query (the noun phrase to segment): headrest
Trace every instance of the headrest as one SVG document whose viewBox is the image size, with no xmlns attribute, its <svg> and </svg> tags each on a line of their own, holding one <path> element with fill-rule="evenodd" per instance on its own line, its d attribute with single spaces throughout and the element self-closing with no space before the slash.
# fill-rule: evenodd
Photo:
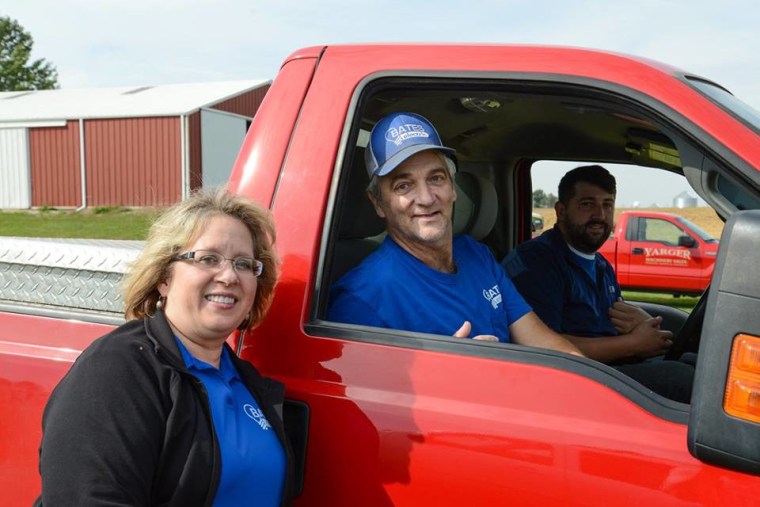
<svg viewBox="0 0 760 507">
<path fill-rule="evenodd" d="M 491 232 L 496 222 L 498 207 L 496 190 L 492 182 L 472 173 L 457 171 L 455 178 L 455 184 L 457 192 L 457 199 L 454 206 L 453 227 L 454 234 L 469 234 L 477 240 L 482 240 Z"/>
<path fill-rule="evenodd" d="M 343 195 L 344 200 L 339 227 L 339 238 L 344 239 L 357 239 L 375 236 L 385 231 L 385 224 L 377 215 L 367 196 L 366 191 L 369 180 L 364 164 L 363 149 L 356 149 L 347 183 L 348 187 Z"/>
</svg>

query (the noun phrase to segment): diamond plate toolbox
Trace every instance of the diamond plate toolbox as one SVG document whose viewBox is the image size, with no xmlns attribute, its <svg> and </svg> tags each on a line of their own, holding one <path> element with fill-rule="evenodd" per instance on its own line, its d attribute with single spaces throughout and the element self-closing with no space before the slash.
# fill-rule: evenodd
<svg viewBox="0 0 760 507">
<path fill-rule="evenodd" d="M 123 308 L 119 287 L 119 283 L 130 262 L 137 256 L 145 243 L 139 241 L 28 238 L 2 237 L 0 241 L 0 300 L 50 306 L 121 313 Z"/>
</svg>

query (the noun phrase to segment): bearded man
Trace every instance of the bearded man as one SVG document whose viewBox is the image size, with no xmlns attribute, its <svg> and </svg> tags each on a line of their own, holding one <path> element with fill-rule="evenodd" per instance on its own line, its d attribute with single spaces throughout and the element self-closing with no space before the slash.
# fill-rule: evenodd
<svg viewBox="0 0 760 507">
<path fill-rule="evenodd" d="M 653 317 L 641 309 L 622 300 L 620 288 L 613 267 L 597 252 L 613 230 L 616 189 L 615 177 L 598 164 L 571 169 L 560 181 L 555 209 L 557 222 L 554 228 L 533 239 L 518 246 L 502 262 L 502 266 L 522 296 L 546 325 L 569 340 L 588 357 L 611 365 L 661 395 L 686 403 L 690 401 L 694 370 L 693 366 L 680 361 L 662 361 L 661 356 L 672 346 L 672 332 L 660 329 L 661 317 Z"/>
</svg>

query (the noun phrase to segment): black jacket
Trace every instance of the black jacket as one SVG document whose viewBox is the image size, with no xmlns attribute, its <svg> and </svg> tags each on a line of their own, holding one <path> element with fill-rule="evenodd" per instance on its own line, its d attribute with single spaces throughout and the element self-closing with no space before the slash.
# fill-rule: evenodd
<svg viewBox="0 0 760 507">
<path fill-rule="evenodd" d="M 221 457 L 213 427 L 207 396 L 203 384 L 187 371 L 169 326 L 162 312 L 158 311 L 154 317 L 128 322 L 92 343 L 82 354 L 52 393 L 43 416 L 43 434 L 40 452 L 40 472 L 42 476 L 42 494 L 36 505 L 178 506 L 211 506 L 219 480 Z M 293 480 L 292 452 L 286 438 L 282 418 L 284 387 L 281 383 L 262 377 L 252 365 L 230 353 L 232 361 L 286 450 L 287 468 L 282 505 L 290 505 Z"/>
</svg>

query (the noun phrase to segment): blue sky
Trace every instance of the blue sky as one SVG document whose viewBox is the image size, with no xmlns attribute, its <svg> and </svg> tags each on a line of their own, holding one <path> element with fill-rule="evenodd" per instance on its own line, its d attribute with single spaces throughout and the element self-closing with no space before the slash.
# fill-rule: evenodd
<svg viewBox="0 0 760 507">
<path fill-rule="evenodd" d="M 548 44 L 599 48 L 655 59 L 698 74 L 721 84 L 756 109 L 760 109 L 760 4 L 756 0 L 716 1 L 692 0 L 642 0 L 633 3 L 610 0 L 563 1 L 417 0 L 378 1 L 296 0 L 4 0 L 0 13 L 17 19 L 34 38 L 34 57 L 46 58 L 58 68 L 60 87 L 71 88 L 273 78 L 285 57 L 301 47 L 334 43 L 365 42 L 471 42 Z M 637 200 L 634 188 L 628 188 L 618 196 L 622 204 Z M 662 206 L 673 196 L 652 196 Z M 544 184 L 550 192 L 554 181 Z"/>
</svg>

